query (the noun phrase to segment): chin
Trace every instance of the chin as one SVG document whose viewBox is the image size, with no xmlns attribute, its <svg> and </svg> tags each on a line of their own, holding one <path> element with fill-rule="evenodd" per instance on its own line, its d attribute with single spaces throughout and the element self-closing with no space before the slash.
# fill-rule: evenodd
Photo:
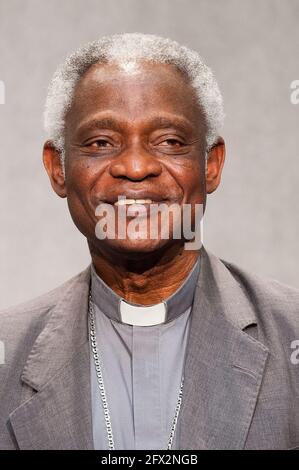
<svg viewBox="0 0 299 470">
<path fill-rule="evenodd" d="M 156 252 L 166 247 L 170 242 L 170 240 L 162 239 L 153 240 L 139 239 L 124 239 L 122 240 L 107 240 L 104 242 L 107 249 L 118 252 L 122 254 L 132 255 L 137 255 Z"/>
</svg>

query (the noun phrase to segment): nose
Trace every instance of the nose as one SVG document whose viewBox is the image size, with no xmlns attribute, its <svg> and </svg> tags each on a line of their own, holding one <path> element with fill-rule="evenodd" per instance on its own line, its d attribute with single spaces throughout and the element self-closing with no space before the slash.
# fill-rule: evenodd
<svg viewBox="0 0 299 470">
<path fill-rule="evenodd" d="M 132 145 L 120 154 L 118 157 L 114 158 L 110 165 L 109 170 L 111 175 L 116 178 L 125 178 L 134 181 L 141 181 L 149 177 L 155 177 L 160 175 L 162 171 L 162 167 L 160 162 L 140 145 Z"/>
</svg>

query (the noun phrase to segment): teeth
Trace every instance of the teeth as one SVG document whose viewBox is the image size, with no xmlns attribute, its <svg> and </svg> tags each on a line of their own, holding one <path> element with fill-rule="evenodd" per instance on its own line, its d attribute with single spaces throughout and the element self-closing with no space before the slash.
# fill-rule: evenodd
<svg viewBox="0 0 299 470">
<path fill-rule="evenodd" d="M 115 202 L 115 205 L 119 206 L 135 204 L 141 204 L 152 203 L 152 200 L 150 199 L 119 199 L 119 200 Z"/>
<path fill-rule="evenodd" d="M 152 200 L 150 199 L 137 199 L 136 198 L 135 203 L 140 204 L 152 203 Z"/>
<path fill-rule="evenodd" d="M 133 199 L 119 199 L 116 203 L 115 201 L 115 205 L 121 206 L 124 205 L 132 204 L 136 201 Z"/>
</svg>

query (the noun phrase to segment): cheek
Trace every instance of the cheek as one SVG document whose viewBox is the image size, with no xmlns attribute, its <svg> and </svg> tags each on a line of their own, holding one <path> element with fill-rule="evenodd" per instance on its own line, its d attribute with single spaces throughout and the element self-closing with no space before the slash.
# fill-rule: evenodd
<svg viewBox="0 0 299 470">
<path fill-rule="evenodd" d="M 167 169 L 169 173 L 171 173 L 172 177 L 180 187 L 184 195 L 185 202 L 196 202 L 200 203 L 203 202 L 205 190 L 205 178 L 204 165 L 201 165 L 200 162 L 194 161 L 185 161 L 175 165 L 169 165 Z"/>
<path fill-rule="evenodd" d="M 204 201 L 205 193 L 205 176 L 203 172 L 201 171 L 194 171 L 191 176 L 190 179 L 189 190 L 191 199 L 195 202 L 201 203 Z"/>
<path fill-rule="evenodd" d="M 205 162 L 201 159 L 197 159 L 193 164 L 187 173 L 186 178 L 187 183 L 186 187 L 191 200 L 199 203 L 203 202 L 205 191 Z"/>
<path fill-rule="evenodd" d="M 66 172 L 66 187 L 67 193 L 68 203 L 72 205 L 74 204 L 78 204 L 79 200 L 83 204 L 86 199 L 88 195 L 90 182 L 88 177 L 85 172 L 70 172 L 68 175 Z"/>
<path fill-rule="evenodd" d="M 91 166 L 91 161 L 85 156 L 80 155 L 78 152 L 74 151 L 74 152 L 70 151 L 70 153 L 66 152 L 65 168 L 66 180 L 69 184 L 73 184 L 79 181 L 83 178 L 89 178 L 89 175 L 92 170 Z"/>
<path fill-rule="evenodd" d="M 70 158 L 70 162 L 66 166 L 66 183 L 70 190 L 75 191 L 79 194 L 83 193 L 87 196 L 92 193 L 97 185 L 101 186 L 101 185 L 105 184 L 107 177 L 107 170 L 110 164 L 110 159 L 84 156 L 77 156 L 79 157 Z"/>
<path fill-rule="evenodd" d="M 70 214 L 74 223 L 81 233 L 86 236 L 90 236 L 94 232 L 95 228 L 95 222 L 93 219 L 93 213 L 89 207 L 86 204 L 84 193 L 73 189 L 73 190 L 69 192 L 67 198 L 67 202 Z"/>
<path fill-rule="evenodd" d="M 82 165 L 69 165 L 66 169 L 66 179 L 67 201 L 70 213 L 73 220 L 78 229 L 85 235 L 90 234 L 94 230 L 95 220 L 94 212 L 90 203 L 90 189 L 93 181 L 88 164 Z"/>
<path fill-rule="evenodd" d="M 86 157 L 73 157 L 71 156 L 66 165 L 66 183 L 67 195 L 71 202 L 74 200 L 80 201 L 84 206 L 89 200 L 94 186 L 100 178 L 102 171 L 102 165 L 94 159 L 92 160 Z"/>
</svg>

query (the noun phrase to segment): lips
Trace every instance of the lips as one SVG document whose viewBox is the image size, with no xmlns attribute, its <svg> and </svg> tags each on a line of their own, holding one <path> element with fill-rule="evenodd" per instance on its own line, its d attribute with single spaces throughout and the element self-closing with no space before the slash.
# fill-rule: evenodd
<svg viewBox="0 0 299 470">
<path fill-rule="evenodd" d="M 165 196 L 150 192 L 144 192 L 138 191 L 130 192 L 124 192 L 114 195 L 110 197 L 100 198 L 102 203 L 103 202 L 117 206 L 131 205 L 136 204 L 144 204 L 161 203 L 166 201 L 167 199 Z"/>
</svg>

